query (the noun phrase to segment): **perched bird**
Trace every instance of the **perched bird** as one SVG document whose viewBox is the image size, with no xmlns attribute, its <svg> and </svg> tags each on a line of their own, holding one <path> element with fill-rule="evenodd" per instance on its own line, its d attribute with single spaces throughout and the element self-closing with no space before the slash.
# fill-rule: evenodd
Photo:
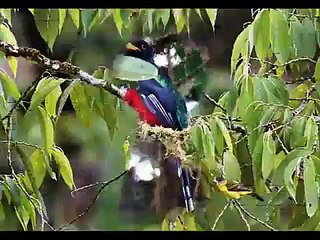
<svg viewBox="0 0 320 240">
<path fill-rule="evenodd" d="M 159 72 L 160 80 L 152 79 L 144 81 L 138 81 L 138 86 L 136 89 L 132 89 L 124 87 L 121 88 L 119 93 L 127 104 L 135 109 L 138 113 L 140 118 L 152 126 L 161 126 L 167 128 L 171 128 L 175 130 L 181 130 L 188 127 L 188 113 L 185 100 L 172 85 L 168 74 L 168 70 L 164 67 L 159 67 Z M 185 204 L 186 210 L 191 213 L 194 209 L 194 205 L 191 193 L 190 177 L 187 169 L 182 169 L 180 157 L 174 157 L 178 176 L 181 180 L 183 197 Z M 154 64 L 153 59 L 153 50 L 146 41 L 141 40 L 126 45 L 127 50 L 125 54 L 127 56 L 135 57 Z"/>
<path fill-rule="evenodd" d="M 235 199 L 240 199 L 242 196 L 249 195 L 253 197 L 254 197 L 260 201 L 264 201 L 265 200 L 251 189 L 247 187 L 240 183 L 234 181 L 223 179 L 225 178 L 219 177 L 221 178 L 215 178 L 214 182 L 215 182 L 220 192 L 224 193 L 228 198 Z"/>
</svg>

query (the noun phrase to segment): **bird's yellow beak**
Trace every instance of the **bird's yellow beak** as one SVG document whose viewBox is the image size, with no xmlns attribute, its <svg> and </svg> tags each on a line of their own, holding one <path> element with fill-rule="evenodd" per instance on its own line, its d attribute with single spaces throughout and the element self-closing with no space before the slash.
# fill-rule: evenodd
<svg viewBox="0 0 320 240">
<path fill-rule="evenodd" d="M 127 45 L 126 43 L 126 47 L 128 50 L 141 51 L 138 47 L 134 46 L 132 43 L 128 43 Z"/>
</svg>

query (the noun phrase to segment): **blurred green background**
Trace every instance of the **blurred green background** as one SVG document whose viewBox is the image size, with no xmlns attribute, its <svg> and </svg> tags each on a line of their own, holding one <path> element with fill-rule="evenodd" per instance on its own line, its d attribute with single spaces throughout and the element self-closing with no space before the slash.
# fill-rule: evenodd
<svg viewBox="0 0 320 240">
<path fill-rule="evenodd" d="M 125 166 L 125 161 L 123 149 L 123 144 L 128 134 L 134 139 L 133 131 L 136 127 L 137 114 L 123 104 L 120 114 L 118 127 L 112 140 L 109 138 L 105 122 L 98 118 L 90 129 L 86 128 L 78 121 L 73 112 L 65 110 L 58 122 L 56 133 L 56 142 L 64 151 L 71 162 L 73 169 L 76 186 L 80 187 L 98 181 L 105 181 L 117 175 L 123 171 Z M 203 58 L 209 60 L 206 69 L 208 76 L 208 83 L 203 90 L 216 99 L 231 86 L 230 73 L 230 61 L 233 44 L 238 34 L 242 31 L 244 23 L 251 20 L 250 9 L 242 9 L 226 10 L 222 9 L 218 11 L 215 33 L 213 31 L 207 18 L 205 23 L 195 15 L 191 25 L 191 32 L 189 37 L 187 33 L 182 32 L 182 44 L 187 48 L 199 48 Z M 111 66 L 114 57 L 133 36 L 138 37 L 146 36 L 133 27 L 133 32 L 124 32 L 123 36 L 119 35 L 112 18 L 93 28 L 85 38 L 80 37 L 70 19 L 67 18 L 61 34 L 54 45 L 53 53 L 57 58 L 68 55 L 67 49 L 73 48 L 72 63 L 91 73 L 99 66 Z M 70 225 L 67 229 L 95 230 L 159 230 L 161 226 L 158 218 L 154 214 L 148 215 L 136 213 L 139 217 L 125 213 L 121 213 L 119 206 L 121 199 L 121 188 L 124 182 L 121 180 L 114 183 L 104 190 L 93 208 L 87 214 L 74 224 Z M 62 181 L 57 182 L 47 179 L 42 189 L 51 216 L 52 224 L 56 227 L 60 226 L 82 212 L 90 203 L 98 188 L 92 189 L 76 194 L 74 198 L 70 196 L 70 191 Z M 17 132 L 19 140 L 27 140 L 32 143 L 39 143 L 41 138 L 39 126 L 34 119 L 25 119 L 24 125 Z M 20 58 L 17 80 L 19 87 L 24 90 L 32 80 L 37 71 L 30 65 Z M 36 44 L 32 44 L 21 18 L 17 17 L 15 27 L 20 45 L 36 47 Z M 236 210 L 232 209 L 224 217 L 229 226 L 225 224 L 224 229 L 238 230 L 243 228 L 239 225 L 243 224 L 239 216 L 234 217 Z M 212 109 L 212 105 L 201 96 L 198 100 L 200 104 L 199 113 L 209 113 Z M 212 223 L 225 203 L 225 197 L 218 204 L 212 205 L 215 214 L 211 215 L 208 220 Z M 165 34 L 162 29 L 153 33 L 151 37 L 158 37 Z M 247 205 L 256 208 L 249 198 Z M 165 30 L 170 33 L 170 28 Z M 265 215 L 265 210 L 260 212 Z M 198 213 L 200 217 L 202 213 Z"/>
</svg>

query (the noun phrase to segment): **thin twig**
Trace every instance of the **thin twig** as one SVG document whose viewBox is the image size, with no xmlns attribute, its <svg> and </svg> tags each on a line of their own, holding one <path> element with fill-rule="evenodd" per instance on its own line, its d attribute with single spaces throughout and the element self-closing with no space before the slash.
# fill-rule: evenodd
<svg viewBox="0 0 320 240">
<path fill-rule="evenodd" d="M 316 86 L 315 85 L 311 85 L 313 86 L 309 89 L 308 90 L 304 98 L 298 108 L 296 108 L 293 112 L 293 116 L 297 116 L 298 115 L 303 111 L 305 107 L 308 103 L 309 97 L 311 96 L 312 92 L 314 92 L 316 90 Z"/>
<path fill-rule="evenodd" d="M 73 80 L 67 87 L 63 92 L 60 97 L 57 105 L 57 113 L 55 119 L 56 123 L 59 118 L 62 112 L 63 108 L 72 89 L 77 82 L 77 80 Z"/>
<path fill-rule="evenodd" d="M 237 204 L 233 204 L 238 212 L 239 212 L 239 214 L 241 218 L 244 222 L 245 223 L 248 230 L 249 231 L 251 231 L 251 229 L 250 225 L 247 220 L 243 214 L 243 213 Z M 234 202 L 233 200 L 232 202 Z"/>
<path fill-rule="evenodd" d="M 118 180 L 122 177 L 128 173 L 128 171 L 126 170 L 122 172 L 122 173 L 108 181 L 103 183 L 103 184 L 95 196 L 92 201 L 89 205 L 85 210 L 70 221 L 57 229 L 57 231 L 60 231 L 66 227 L 72 224 L 88 213 L 89 211 L 98 199 L 102 191 L 112 183 Z"/>
<path fill-rule="evenodd" d="M 212 103 L 217 107 L 220 108 L 225 114 L 227 112 L 226 109 L 217 102 L 207 94 L 204 92 L 203 91 L 203 95 Z"/>
<path fill-rule="evenodd" d="M 13 114 L 13 113 L 24 100 L 25 102 L 25 98 L 27 98 L 30 92 L 32 92 L 38 83 L 39 81 L 38 79 L 34 81 L 33 81 L 31 85 L 26 89 L 20 97 L 15 103 L 13 106 L 5 116 L 1 118 L 1 121 L 3 121 Z"/>
<path fill-rule="evenodd" d="M 42 148 L 36 145 L 20 141 L 10 141 L 10 144 L 15 145 L 21 145 L 30 147 L 42 150 Z M 0 140 L 0 143 L 6 143 L 7 145 L 8 141 L 6 140 Z"/>
<path fill-rule="evenodd" d="M 308 61 L 312 63 L 316 64 L 316 61 L 310 58 L 306 57 L 302 57 L 302 58 L 293 59 L 285 63 L 278 65 L 277 65 L 274 67 L 270 69 L 270 70 L 263 74 L 263 76 L 268 75 L 274 71 L 278 69 L 276 68 L 284 67 L 290 64 L 291 64 L 301 61 Z"/>
<path fill-rule="evenodd" d="M 233 203 L 239 207 L 243 213 L 244 213 L 249 217 L 258 222 L 264 226 L 272 231 L 279 231 L 268 224 L 266 223 L 254 216 L 249 212 L 236 200 L 234 200 Z"/>
<path fill-rule="evenodd" d="M 99 185 L 103 185 L 107 183 L 105 182 L 95 182 L 97 183 L 93 183 L 88 185 L 82 186 L 84 187 L 77 188 L 71 192 L 71 195 L 74 196 L 74 193 L 89 189 Z"/>
<path fill-rule="evenodd" d="M 210 229 L 213 231 L 215 229 L 217 224 L 223 215 L 224 213 L 228 208 L 232 202 L 230 201 L 229 200 L 217 217 L 214 223 L 212 228 Z"/>
<path fill-rule="evenodd" d="M 273 131 L 273 132 L 276 136 L 279 143 L 280 143 L 281 147 L 286 155 L 290 154 L 289 153 L 288 149 L 286 148 L 283 142 L 280 138 L 280 137 L 276 131 Z"/>
<path fill-rule="evenodd" d="M 178 217 L 177 217 L 184 230 L 187 230 L 187 228 L 184 223 L 184 222 L 179 214 Z"/>
<path fill-rule="evenodd" d="M 30 201 L 35 208 L 37 209 L 41 219 L 41 229 L 43 232 L 44 228 L 45 221 L 44 217 L 40 201 L 29 194 L 21 183 L 19 178 L 17 176 L 13 167 L 12 163 L 11 144 L 12 121 L 12 119 L 11 114 L 7 119 L 7 125 L 6 129 L 7 139 L 7 159 L 10 170 L 13 176 L 20 188 Z M 35 200 L 38 204 L 37 206 L 34 202 Z"/>
</svg>

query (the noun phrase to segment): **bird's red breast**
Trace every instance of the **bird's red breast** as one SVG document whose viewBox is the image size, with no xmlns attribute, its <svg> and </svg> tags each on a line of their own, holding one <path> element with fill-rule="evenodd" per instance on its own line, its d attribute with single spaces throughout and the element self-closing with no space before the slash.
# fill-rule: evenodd
<svg viewBox="0 0 320 240">
<path fill-rule="evenodd" d="M 124 101 L 138 112 L 139 116 L 140 119 L 146 122 L 151 126 L 156 125 L 160 126 L 161 125 L 157 118 L 153 113 L 149 111 L 143 102 L 139 94 L 136 89 L 127 89 L 126 93 L 124 97 Z"/>
</svg>

